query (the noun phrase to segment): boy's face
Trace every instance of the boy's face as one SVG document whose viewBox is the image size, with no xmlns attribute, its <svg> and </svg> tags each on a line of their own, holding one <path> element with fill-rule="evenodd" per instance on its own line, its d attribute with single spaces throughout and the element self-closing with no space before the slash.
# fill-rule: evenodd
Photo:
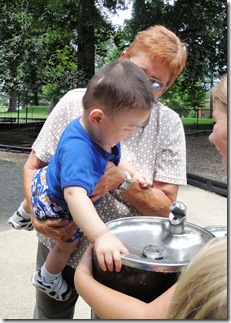
<svg viewBox="0 0 231 323">
<path fill-rule="evenodd" d="M 108 116 L 104 114 L 104 116 L 101 121 L 99 130 L 98 135 L 99 136 L 98 141 L 105 145 L 109 145 L 111 147 L 115 146 L 118 143 L 124 140 L 132 135 L 137 127 L 141 126 L 146 125 L 148 120 L 150 116 L 150 111 L 135 111 L 131 112 L 126 110 L 125 112 L 114 117 Z"/>
</svg>

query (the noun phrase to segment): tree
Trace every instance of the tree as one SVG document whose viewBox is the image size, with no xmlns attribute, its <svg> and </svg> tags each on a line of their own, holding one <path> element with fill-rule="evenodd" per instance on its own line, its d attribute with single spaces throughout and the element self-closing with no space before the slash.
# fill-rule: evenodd
<svg viewBox="0 0 231 323">
<path fill-rule="evenodd" d="M 172 30 L 184 41 L 188 43 L 188 58 L 186 68 L 182 74 L 183 78 L 176 81 L 176 89 L 192 98 L 195 91 L 199 86 L 204 91 L 211 87 L 218 76 L 227 70 L 227 21 L 226 2 L 222 0 L 177 0 L 173 1 L 161 0 L 134 0 L 133 5 L 132 19 L 122 28 L 113 28 L 108 17 L 108 12 L 114 12 L 118 9 L 124 9 L 130 0 L 26 0 L 22 1 L 14 0 L 7 2 L 0 0 L 0 26 L 1 30 L 0 39 L 0 81 L 3 88 L 12 92 L 15 98 L 18 91 L 27 90 L 32 98 L 34 103 L 38 103 L 39 95 L 43 89 L 54 102 L 65 92 L 74 87 L 86 86 L 89 79 L 95 72 L 100 67 L 111 60 L 118 58 L 121 52 L 133 39 L 138 30 L 142 30 L 152 25 L 161 24 Z M 170 90 L 167 91 L 166 98 L 170 99 Z M 182 102 L 178 102 L 179 107 Z"/>
<path fill-rule="evenodd" d="M 10 93 L 10 101 L 9 110 L 16 111 L 16 97 L 17 91 L 21 89 L 23 85 L 21 78 L 22 72 L 21 66 L 23 63 L 23 57 L 24 49 L 21 41 L 25 39 L 25 28 L 29 23 L 30 18 L 25 16 L 23 10 L 21 10 L 22 6 L 21 2 L 17 0 L 13 0 L 12 2 L 8 3 L 1 1 L 0 4 L 1 8 L 0 15 L 1 15 L 0 24 L 1 31 L 0 38 L 0 81 L 3 85 L 3 89 L 7 89 Z"/>
<path fill-rule="evenodd" d="M 224 73 L 227 69 L 227 3 L 223 0 L 199 0 L 195 1 L 181 0 L 177 0 L 173 9 L 172 23 L 180 32 L 183 40 L 188 43 L 188 50 L 189 54 L 186 72 L 186 87 L 193 87 L 194 84 L 199 81 L 206 87 L 207 85 L 205 82 L 206 78 L 211 78 L 210 88 L 213 85 L 214 81 L 219 75 Z"/>
<path fill-rule="evenodd" d="M 106 48 L 103 43 L 108 41 L 114 32 L 110 22 L 106 18 L 103 11 L 101 12 L 99 8 L 106 8 L 106 10 L 116 10 L 117 5 L 122 6 L 125 1 L 119 1 L 69 0 L 65 1 L 59 0 L 40 0 L 32 1 L 26 0 L 22 2 L 18 0 L 12 0 L 10 5 L 0 0 L 1 7 L 0 12 L 1 16 L 0 21 L 1 30 L 4 30 L 0 37 L 1 42 L 0 53 L 1 60 L 0 67 L 0 78 L 5 90 L 9 90 L 15 94 L 23 89 L 25 89 L 33 94 L 33 103 L 38 105 L 38 95 L 46 85 L 50 90 L 45 90 L 55 102 L 59 96 L 75 86 L 86 86 L 87 82 L 95 72 L 95 55 L 100 56 L 106 55 Z M 7 21 L 7 29 L 3 28 Z"/>
</svg>

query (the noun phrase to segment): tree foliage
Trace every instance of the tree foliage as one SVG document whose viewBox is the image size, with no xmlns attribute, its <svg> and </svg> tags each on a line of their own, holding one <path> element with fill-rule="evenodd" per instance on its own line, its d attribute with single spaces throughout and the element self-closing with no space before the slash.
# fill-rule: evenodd
<svg viewBox="0 0 231 323">
<path fill-rule="evenodd" d="M 8 2 L 0 0 L 0 82 L 2 89 L 15 93 L 24 90 L 29 91 L 34 104 L 38 104 L 38 94 L 45 91 L 49 98 L 57 100 L 65 92 L 75 87 L 84 87 L 98 68 L 112 60 L 118 59 L 119 55 L 133 39 L 137 32 L 152 25 L 161 24 L 175 32 L 182 40 L 188 44 L 188 58 L 185 70 L 175 83 L 173 87 L 167 91 L 162 100 L 178 108 L 187 106 L 191 101 L 191 106 L 198 106 L 199 102 L 203 102 L 206 91 L 212 86 L 219 76 L 225 73 L 227 69 L 227 3 L 223 0 L 133 0 L 22 0 L 12 0 Z M 126 9 L 129 3 L 133 4 L 131 19 L 127 20 L 124 26 L 113 26 L 109 18 L 109 14 Z"/>
<path fill-rule="evenodd" d="M 101 13 L 94 0 L 69 0 L 65 1 L 59 0 L 26 0 L 22 1 L 16 0 L 12 0 L 10 3 L 0 0 L 1 9 L 0 10 L 0 27 L 2 31 L 0 38 L 1 43 L 0 48 L 0 81 L 3 89 L 14 93 L 23 89 L 34 93 L 34 104 L 37 104 L 38 97 L 37 94 L 42 91 L 44 85 L 51 89 L 47 92 L 52 96 L 58 97 L 64 92 L 74 87 L 85 86 L 90 78 L 95 73 L 95 53 L 100 54 L 100 44 L 108 40 L 113 32 L 111 24 Z M 117 1 L 103 1 L 108 8 L 115 9 Z M 120 5 L 124 2 L 119 0 Z"/>
</svg>

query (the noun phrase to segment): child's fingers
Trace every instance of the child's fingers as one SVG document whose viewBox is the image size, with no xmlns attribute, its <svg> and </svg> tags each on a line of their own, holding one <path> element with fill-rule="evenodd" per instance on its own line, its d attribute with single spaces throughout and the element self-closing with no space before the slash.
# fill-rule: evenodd
<svg viewBox="0 0 231 323">
<path fill-rule="evenodd" d="M 108 270 L 112 272 L 114 269 L 114 263 L 113 254 L 111 252 L 107 252 L 105 255 L 105 259 L 106 265 Z"/>
<path fill-rule="evenodd" d="M 115 268 L 116 272 L 120 272 L 122 265 L 121 253 L 117 250 L 114 250 L 113 252 L 113 256 Z"/>
<path fill-rule="evenodd" d="M 105 259 L 103 254 L 97 254 L 97 257 L 98 263 L 100 267 L 103 271 L 107 271 L 107 267 L 105 263 Z"/>
</svg>

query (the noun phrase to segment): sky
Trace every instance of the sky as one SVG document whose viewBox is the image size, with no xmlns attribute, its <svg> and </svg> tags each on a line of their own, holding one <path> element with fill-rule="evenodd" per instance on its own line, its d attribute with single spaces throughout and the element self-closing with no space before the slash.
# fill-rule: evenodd
<svg viewBox="0 0 231 323">
<path fill-rule="evenodd" d="M 129 6 L 128 10 L 120 11 L 118 9 L 118 14 L 111 16 L 113 15 L 110 15 L 110 19 L 111 19 L 113 24 L 118 25 L 123 25 L 124 19 L 129 19 L 131 18 L 131 14 L 132 2 Z"/>
<path fill-rule="evenodd" d="M 118 25 L 123 25 L 124 19 L 130 19 L 131 17 L 131 10 L 133 5 L 133 1 L 130 1 L 129 5 L 128 6 L 128 10 L 124 11 L 118 11 L 118 15 L 113 15 L 115 16 L 110 15 L 111 19 L 113 24 Z M 174 5 L 175 0 L 173 0 L 168 3 Z"/>
</svg>

